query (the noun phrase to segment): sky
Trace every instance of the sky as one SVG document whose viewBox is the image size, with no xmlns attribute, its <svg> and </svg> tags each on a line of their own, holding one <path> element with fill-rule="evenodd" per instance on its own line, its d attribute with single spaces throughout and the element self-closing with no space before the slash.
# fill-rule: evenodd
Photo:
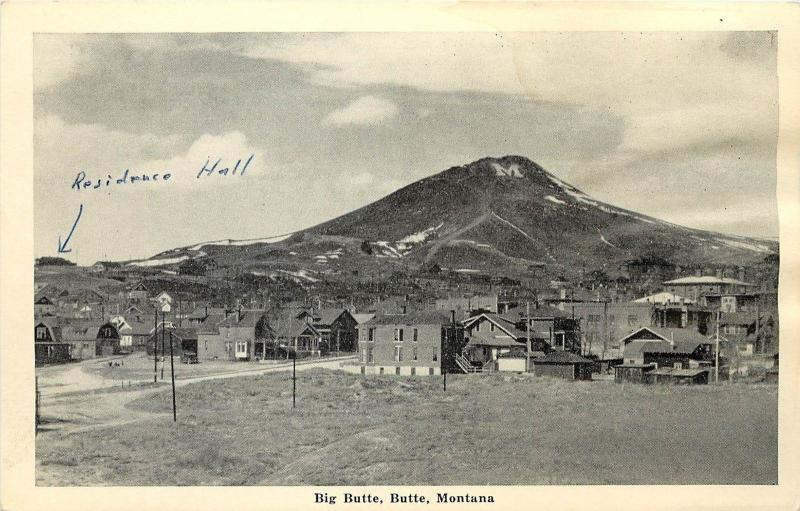
<svg viewBox="0 0 800 511">
<path fill-rule="evenodd" d="M 73 34 L 36 34 L 34 40 L 34 220 L 36 256 L 53 256 L 69 235 L 63 256 L 80 264 L 149 257 L 164 250 L 210 240 L 254 238 L 293 232 L 351 211 L 429 175 L 488 156 L 522 154 L 598 200 L 686 226 L 748 236 L 777 237 L 776 162 L 778 103 L 776 64 L 777 39 L 773 32 L 541 32 L 507 33 L 463 33 Z M 240 167 L 252 156 L 245 172 L 196 176 L 203 167 Z M 131 182 L 129 177 L 146 175 L 151 180 Z M 115 183 L 129 170 L 125 184 Z"/>
</svg>

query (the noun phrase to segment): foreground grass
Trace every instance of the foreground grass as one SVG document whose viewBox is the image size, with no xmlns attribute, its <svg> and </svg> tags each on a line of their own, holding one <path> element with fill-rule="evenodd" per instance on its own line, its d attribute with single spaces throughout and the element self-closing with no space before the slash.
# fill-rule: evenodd
<svg viewBox="0 0 800 511">
<path fill-rule="evenodd" d="M 775 484 L 777 479 L 777 387 L 762 385 L 737 385 L 682 387 L 622 385 L 596 382 L 572 382 L 523 376 L 505 377 L 448 376 L 448 392 L 442 393 L 441 378 L 367 377 L 315 369 L 298 375 L 298 407 L 291 409 L 291 381 L 286 372 L 203 382 L 178 389 L 178 425 L 171 423 L 171 393 L 161 392 L 130 403 L 133 410 L 162 413 L 132 423 L 60 437 L 53 434 L 39 435 L 37 442 L 37 482 L 46 485 L 217 485 L 540 484 Z"/>
</svg>

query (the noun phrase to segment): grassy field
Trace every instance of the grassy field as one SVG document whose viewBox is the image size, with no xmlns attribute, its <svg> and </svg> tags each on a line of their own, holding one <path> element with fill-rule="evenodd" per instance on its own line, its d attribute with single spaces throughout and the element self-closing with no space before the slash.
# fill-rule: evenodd
<svg viewBox="0 0 800 511">
<path fill-rule="evenodd" d="M 449 376 L 447 392 L 442 392 L 441 377 L 368 377 L 316 369 L 298 374 L 298 408 L 291 409 L 291 375 L 277 373 L 190 384 L 178 389 L 178 425 L 172 424 L 170 392 L 160 391 L 129 402 L 125 413 L 142 416 L 138 420 L 68 435 L 45 433 L 37 437 L 37 485 L 345 485 L 410 484 L 432 485 L 537 484 L 775 484 L 777 479 L 777 386 L 740 384 L 685 387 L 623 385 L 599 382 L 572 382 L 523 376 Z"/>
</svg>

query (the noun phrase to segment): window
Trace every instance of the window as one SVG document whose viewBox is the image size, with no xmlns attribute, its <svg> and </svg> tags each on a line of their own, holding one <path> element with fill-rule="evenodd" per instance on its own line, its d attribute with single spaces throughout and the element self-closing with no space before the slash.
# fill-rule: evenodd
<svg viewBox="0 0 800 511">
<path fill-rule="evenodd" d="M 416 375 L 416 369 L 417 368 L 413 367 L 411 369 L 411 376 Z"/>
<path fill-rule="evenodd" d="M 412 360 L 416 361 L 418 360 L 417 347 L 415 346 L 413 346 L 412 351 Z"/>
<path fill-rule="evenodd" d="M 588 317 L 588 322 L 599 322 L 600 320 L 600 315 L 594 314 L 590 314 Z"/>
<path fill-rule="evenodd" d="M 39 339 L 45 339 L 46 337 L 46 329 L 47 328 L 41 327 L 36 330 L 36 338 Z"/>
<path fill-rule="evenodd" d="M 367 354 L 366 349 L 363 349 L 362 348 L 360 356 L 361 354 L 360 360 L 362 363 L 366 363 L 367 358 Z"/>
<path fill-rule="evenodd" d="M 384 367 L 380 367 L 379 370 L 379 374 L 382 375 L 384 374 Z"/>
<path fill-rule="evenodd" d="M 434 373 L 434 368 L 430 367 L 432 368 L 429 368 L 429 375 L 433 375 Z"/>
<path fill-rule="evenodd" d="M 394 341 L 397 342 L 402 342 L 403 340 L 403 329 L 401 328 L 396 328 L 394 331 Z"/>
<path fill-rule="evenodd" d="M 398 362 L 402 361 L 402 347 L 398 346 L 396 346 L 394 352 L 394 361 Z"/>
<path fill-rule="evenodd" d="M 673 368 L 678 369 L 683 369 L 683 364 L 680 362 L 676 362 L 673 364 Z"/>
<path fill-rule="evenodd" d="M 477 322 L 475 325 L 475 329 L 473 330 L 477 331 L 480 331 L 480 322 Z"/>
<path fill-rule="evenodd" d="M 373 363 L 374 361 L 374 355 L 373 350 L 372 348 L 368 348 L 367 351 L 367 363 Z"/>
<path fill-rule="evenodd" d="M 433 350 L 432 356 L 432 360 L 435 362 L 438 361 L 438 348 L 434 347 Z"/>
<path fill-rule="evenodd" d="M 418 331 L 415 327 L 413 330 L 413 342 L 417 342 L 418 340 Z"/>
<path fill-rule="evenodd" d="M 490 323 L 490 331 L 493 332 L 494 332 L 495 328 L 495 324 L 494 323 Z"/>
<path fill-rule="evenodd" d="M 375 332 L 375 328 L 369 328 L 368 331 L 368 341 L 370 342 L 374 342 Z"/>
<path fill-rule="evenodd" d="M 399 367 L 395 367 L 395 373 L 396 375 L 400 375 L 400 367 L 398 366 Z"/>
</svg>

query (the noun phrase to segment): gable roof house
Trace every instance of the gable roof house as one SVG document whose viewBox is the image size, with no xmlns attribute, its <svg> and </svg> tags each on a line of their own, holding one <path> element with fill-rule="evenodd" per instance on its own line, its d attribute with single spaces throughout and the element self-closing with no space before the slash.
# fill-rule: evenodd
<svg viewBox="0 0 800 511">
<path fill-rule="evenodd" d="M 44 321 L 40 321 L 34 325 L 35 366 L 39 366 L 48 364 L 68 362 L 71 358 L 71 348 L 70 344 L 62 342 L 60 329 L 55 322 Z"/>
</svg>

